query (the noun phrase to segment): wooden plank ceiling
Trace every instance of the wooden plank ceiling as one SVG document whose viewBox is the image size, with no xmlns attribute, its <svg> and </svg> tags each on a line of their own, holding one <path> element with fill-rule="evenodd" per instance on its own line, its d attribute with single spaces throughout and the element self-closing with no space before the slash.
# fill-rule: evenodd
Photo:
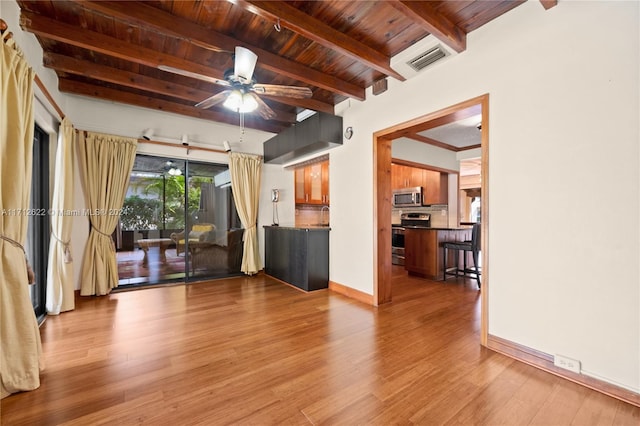
<svg viewBox="0 0 640 426">
<path fill-rule="evenodd" d="M 293 123 L 298 112 L 307 109 L 333 113 L 335 104 L 347 98 L 364 99 L 366 88 L 382 78 L 404 79 L 390 67 L 390 58 L 431 33 L 459 53 L 466 49 L 466 34 L 521 4 L 523 0 L 389 1 L 268 1 L 246 0 L 218 1 L 86 1 L 18 0 L 21 10 L 21 27 L 36 35 L 44 51 L 44 65 L 57 71 L 60 91 L 231 124 L 239 124 L 239 115 L 219 104 L 207 109 L 196 108 L 195 104 L 227 88 L 218 84 L 161 70 L 158 66 L 168 66 L 219 79 L 233 66 L 232 52 L 236 46 L 246 47 L 259 56 L 254 76 L 258 83 L 309 87 L 312 92 L 312 98 L 302 99 L 260 95 L 265 102 L 277 115 L 267 121 L 255 113 L 245 114 L 246 127 L 277 133 Z"/>
</svg>

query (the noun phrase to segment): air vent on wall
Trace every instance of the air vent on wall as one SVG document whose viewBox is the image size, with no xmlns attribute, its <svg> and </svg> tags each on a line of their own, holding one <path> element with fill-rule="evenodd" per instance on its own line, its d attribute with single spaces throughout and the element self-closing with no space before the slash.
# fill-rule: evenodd
<svg viewBox="0 0 640 426">
<path fill-rule="evenodd" d="M 439 60 L 447 56 L 447 52 L 439 45 L 436 46 L 421 54 L 406 63 L 415 71 L 419 71 L 425 68 Z"/>
</svg>

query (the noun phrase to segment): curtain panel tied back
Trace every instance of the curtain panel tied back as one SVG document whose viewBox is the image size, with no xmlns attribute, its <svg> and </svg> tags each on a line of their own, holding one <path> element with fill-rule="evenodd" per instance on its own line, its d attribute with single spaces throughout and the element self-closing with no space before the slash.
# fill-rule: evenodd
<svg viewBox="0 0 640 426">
<path fill-rule="evenodd" d="M 28 272 L 25 263 L 24 245 L 27 237 L 28 218 L 26 214 L 0 214 L 0 340 L 0 397 L 4 398 L 12 393 L 37 389 L 40 385 L 40 371 L 42 367 L 42 350 L 39 330 L 30 297 Z M 1 99 L 0 118 L 0 201 L 0 212 L 26 212 L 30 205 L 34 125 L 33 100 L 33 82 L 35 74 L 12 39 L 2 44 L 0 63 L 0 95 Z"/>
<path fill-rule="evenodd" d="M 60 126 L 54 174 L 54 186 L 51 209 L 57 214 L 50 215 L 51 223 L 51 234 L 47 277 L 46 296 L 46 309 L 49 314 L 56 314 L 75 309 L 73 273 L 73 265 L 70 246 L 73 217 L 61 213 L 73 209 L 74 162 L 74 129 L 68 118 L 64 118 Z"/>
<path fill-rule="evenodd" d="M 118 274 L 115 247 L 111 236 L 117 225 L 129 182 L 135 158 L 137 146 L 137 139 L 82 131 L 77 133 L 78 145 L 78 155 L 82 182 L 86 200 L 90 213 L 91 229 L 84 254 L 81 273 L 81 295 L 85 296 L 109 294 L 113 288 L 118 286 Z"/>
<path fill-rule="evenodd" d="M 241 267 L 241 271 L 248 275 L 252 275 L 262 270 L 257 234 L 257 220 L 260 190 L 262 160 L 261 156 L 230 152 L 229 157 L 229 165 L 233 195 L 237 211 L 244 229 L 244 249 Z"/>
</svg>

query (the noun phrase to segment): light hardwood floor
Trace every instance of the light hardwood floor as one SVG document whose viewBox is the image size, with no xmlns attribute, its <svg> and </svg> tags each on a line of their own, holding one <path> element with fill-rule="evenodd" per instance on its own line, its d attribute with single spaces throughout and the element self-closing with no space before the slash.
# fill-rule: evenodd
<svg viewBox="0 0 640 426">
<path fill-rule="evenodd" d="M 640 409 L 554 376 L 481 347 L 478 342 L 480 298 L 474 281 L 443 283 L 405 277 L 401 268 L 394 268 L 394 302 L 375 309 L 325 290 L 306 294 L 262 275 L 196 284 L 116 293 L 102 298 L 81 298 L 75 311 L 49 318 L 41 328 L 46 366 L 40 389 L 2 399 L 2 425 L 105 424 L 200 425 L 339 424 L 351 425 L 430 424 L 589 425 L 640 424 Z"/>
</svg>

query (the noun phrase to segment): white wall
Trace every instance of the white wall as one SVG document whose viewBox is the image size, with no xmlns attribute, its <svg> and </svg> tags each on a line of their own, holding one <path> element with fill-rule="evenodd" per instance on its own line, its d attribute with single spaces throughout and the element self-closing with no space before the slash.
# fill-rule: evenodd
<svg viewBox="0 0 640 426">
<path fill-rule="evenodd" d="M 373 294 L 373 132 L 486 93 L 490 93 L 489 246 L 490 256 L 489 333 L 550 354 L 561 354 L 580 360 L 585 374 L 640 392 L 640 232 L 639 83 L 639 2 L 562 2 L 546 12 L 537 0 L 518 7 L 468 36 L 468 50 L 402 84 L 390 78 L 389 91 L 361 102 L 351 100 L 339 106 L 346 126 L 354 126 L 354 138 L 330 152 L 331 169 L 330 184 L 331 197 L 330 280 Z M 147 110 L 59 96 L 52 82 L 49 87 L 76 126 L 136 137 L 146 126 L 161 129 L 164 136 L 177 138 L 186 132 L 200 142 L 215 145 L 227 137 L 230 127 Z M 293 219 L 293 172 L 265 165 L 259 226 L 271 223 L 270 188 L 283 189 L 280 205 L 280 223 Z M 12 10 L 18 7 L 12 2 L 1 2 L 3 15 L 23 46 L 36 40 L 29 34 L 21 34 Z M 269 134 L 248 135 L 245 152 L 261 152 L 260 144 Z M 42 61 L 37 52 L 26 56 L 34 66 Z M 36 67 L 40 76 L 48 82 L 51 72 Z"/>
<path fill-rule="evenodd" d="M 455 152 L 421 142 L 420 142 L 403 137 L 392 141 L 392 158 L 399 159 L 441 168 L 459 171 L 459 166 Z"/>
<path fill-rule="evenodd" d="M 344 114 L 345 122 L 355 127 L 354 137 L 347 145 L 331 153 L 332 232 L 331 237 L 331 280 L 369 293 L 373 292 L 373 215 L 347 215 L 340 212 L 364 212 L 373 208 L 372 136 L 374 132 L 485 93 L 490 93 L 489 245 L 490 249 L 489 333 L 550 354 L 561 354 L 581 361 L 584 373 L 639 392 L 640 388 L 639 206 L 638 2 L 563 2 L 546 12 L 538 2 L 528 2 L 469 35 L 467 51 L 403 84 L 390 79 L 388 92 L 361 103 L 351 102 Z"/>
<path fill-rule="evenodd" d="M 354 126 L 354 138 L 331 154 L 332 233 L 331 238 L 331 280 L 368 293 L 373 293 L 373 214 L 365 213 L 374 206 L 372 186 L 373 176 L 372 133 L 485 93 L 490 93 L 489 212 L 490 285 L 489 292 L 489 333 L 550 354 L 561 354 L 581 361 L 584 373 L 639 392 L 640 388 L 639 211 L 639 108 L 638 104 L 639 2 L 562 2 L 546 12 L 536 0 L 520 6 L 469 35 L 467 51 L 403 84 L 391 79 L 387 93 L 368 97 L 365 102 L 350 102 L 344 113 L 345 124 Z"/>
</svg>

